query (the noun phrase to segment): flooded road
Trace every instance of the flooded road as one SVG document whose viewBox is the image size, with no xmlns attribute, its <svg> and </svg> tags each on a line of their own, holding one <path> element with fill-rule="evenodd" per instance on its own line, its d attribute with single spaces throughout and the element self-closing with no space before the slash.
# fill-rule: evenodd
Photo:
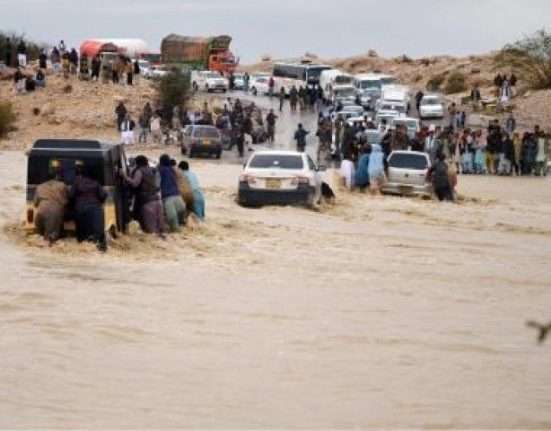
<svg viewBox="0 0 551 431">
<path fill-rule="evenodd" d="M 20 236 L 15 226 L 24 205 L 25 158 L 21 152 L 0 153 L 4 199 L 0 220 L 5 227 L 0 237 L 0 352 L 0 427 L 81 428 L 207 427 L 226 428 L 323 428 L 379 427 L 551 428 L 551 401 L 550 345 L 536 346 L 534 333 L 523 326 L 526 319 L 547 320 L 551 314 L 551 183 L 549 179 L 462 177 L 460 190 L 467 199 L 456 205 L 397 198 L 374 198 L 361 194 L 339 194 L 338 205 L 313 212 L 298 208 L 241 209 L 234 203 L 240 164 L 201 160 L 191 163 L 206 189 L 208 223 L 199 229 L 172 236 L 166 243 L 137 233 L 112 245 L 106 256 L 69 239 L 48 250 L 37 239 Z"/>
</svg>

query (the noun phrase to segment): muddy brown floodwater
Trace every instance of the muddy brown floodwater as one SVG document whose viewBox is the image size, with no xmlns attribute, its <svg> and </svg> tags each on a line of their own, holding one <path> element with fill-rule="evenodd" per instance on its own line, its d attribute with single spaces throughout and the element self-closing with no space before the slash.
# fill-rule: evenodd
<svg viewBox="0 0 551 431">
<path fill-rule="evenodd" d="M 461 177 L 461 193 L 467 198 L 456 205 L 397 198 L 374 198 L 359 194 L 339 194 L 337 205 L 316 212 L 290 207 L 243 209 L 234 203 L 239 165 L 205 161 L 192 163 L 206 189 L 208 224 L 161 241 L 135 233 L 114 243 L 106 255 L 68 239 L 48 250 L 37 237 L 24 237 L 16 227 L 24 203 L 25 159 L 23 153 L 0 153 L 2 178 L 0 296 L 0 428 L 55 428 L 138 428 L 151 427 L 282 428 L 406 427 L 551 428 L 551 345 L 536 346 L 535 334 L 523 326 L 528 317 L 546 321 L 551 315 L 551 183 L 549 179 Z"/>
</svg>

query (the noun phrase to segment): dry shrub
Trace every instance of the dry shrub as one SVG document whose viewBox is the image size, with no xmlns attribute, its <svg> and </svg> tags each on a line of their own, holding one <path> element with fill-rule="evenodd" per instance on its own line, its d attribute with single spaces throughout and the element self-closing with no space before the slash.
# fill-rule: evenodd
<svg viewBox="0 0 551 431">
<path fill-rule="evenodd" d="M 3 137 L 15 129 L 16 116 L 14 111 L 11 102 L 0 102 L 0 137 Z"/>
<path fill-rule="evenodd" d="M 496 65 L 499 68 L 508 68 L 513 70 L 527 85 L 530 89 L 547 89 L 551 88 L 551 34 L 545 30 L 541 30 L 530 36 L 528 36 L 516 43 L 505 46 L 495 57 Z"/>
<path fill-rule="evenodd" d="M 467 85 L 465 75 L 462 73 L 458 71 L 451 73 L 448 77 L 446 84 L 443 91 L 447 94 L 453 94 L 463 92 L 467 90 Z"/>
<path fill-rule="evenodd" d="M 439 91 L 444 83 L 445 81 L 445 76 L 444 74 L 441 74 L 431 77 L 427 83 L 427 89 L 430 91 Z"/>
</svg>

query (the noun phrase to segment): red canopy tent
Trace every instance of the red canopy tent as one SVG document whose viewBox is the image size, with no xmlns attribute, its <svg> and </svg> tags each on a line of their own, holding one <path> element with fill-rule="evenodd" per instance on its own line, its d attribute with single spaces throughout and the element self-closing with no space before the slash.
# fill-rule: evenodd
<svg viewBox="0 0 551 431">
<path fill-rule="evenodd" d="M 89 58 L 93 58 L 94 57 L 102 52 L 111 52 L 115 53 L 119 52 L 119 48 L 113 43 L 108 43 L 96 40 L 86 40 L 81 44 L 80 49 L 80 55 L 85 56 Z"/>
</svg>

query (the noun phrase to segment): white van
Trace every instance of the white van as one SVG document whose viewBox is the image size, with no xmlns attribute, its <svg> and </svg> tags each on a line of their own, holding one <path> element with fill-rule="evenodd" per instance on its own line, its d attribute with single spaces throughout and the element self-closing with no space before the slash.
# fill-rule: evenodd
<svg viewBox="0 0 551 431">
<path fill-rule="evenodd" d="M 331 98 L 331 95 L 335 86 L 354 85 L 354 76 L 350 74 L 341 71 L 337 69 L 329 69 L 321 72 L 320 79 L 320 87 L 323 91 L 324 97 L 328 102 Z"/>
<path fill-rule="evenodd" d="M 382 109 L 380 107 L 386 104 L 401 105 L 406 107 L 406 113 L 409 112 L 411 95 L 409 87 L 404 86 L 400 85 L 386 85 L 382 87 L 380 99 L 376 103 L 376 110 Z"/>
<path fill-rule="evenodd" d="M 366 74 L 360 74 L 355 76 L 354 83 L 362 105 L 366 108 L 373 108 L 377 100 L 381 97 L 381 93 L 383 86 L 395 84 L 396 80 L 392 75 L 370 73 Z"/>
</svg>

